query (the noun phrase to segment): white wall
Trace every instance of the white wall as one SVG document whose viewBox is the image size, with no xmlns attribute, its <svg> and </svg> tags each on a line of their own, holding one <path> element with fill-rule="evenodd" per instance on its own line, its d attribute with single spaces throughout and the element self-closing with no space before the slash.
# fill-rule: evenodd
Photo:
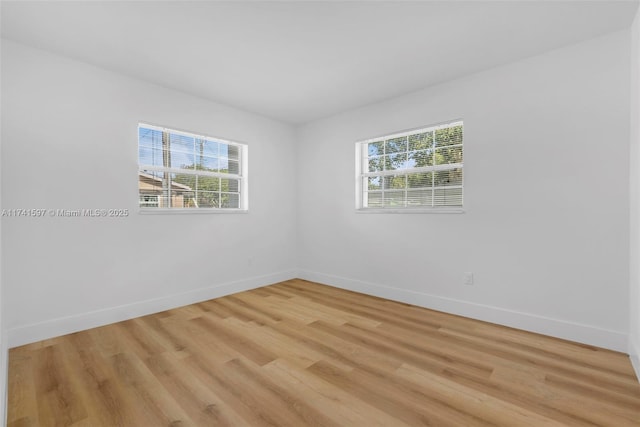
<svg viewBox="0 0 640 427">
<path fill-rule="evenodd" d="M 6 424 L 6 409 L 8 385 L 8 344 L 5 317 L 6 315 L 3 284 L 2 276 L 3 278 L 2 237 L 2 222 L 0 219 L 0 425 L 3 426 Z M 0 123 L 0 166 L 1 164 L 2 154 L 1 133 L 2 123 Z M 1 186 L 1 173 L 0 176 L 0 213 L 3 207 Z M 0 55 L 0 71 L 2 67 L 2 59 Z M 0 117 L 2 117 L 2 105 L 0 105 Z"/>
<path fill-rule="evenodd" d="M 630 93 L 631 99 L 630 129 L 631 135 L 630 142 L 630 299 L 630 325 L 628 351 L 637 374 L 640 379 L 640 9 L 636 15 L 631 31 L 631 89 Z"/>
<path fill-rule="evenodd" d="M 3 275 L 2 262 L 2 224 L 0 221 L 0 426 L 4 426 L 6 422 L 6 409 L 8 385 L 8 343 L 5 318 L 6 314 L 2 275 Z M 2 210 L 2 203 L 1 190 L 0 193 L 0 213 Z M 1 161 L 1 154 L 0 156 L 0 163 Z"/>
<path fill-rule="evenodd" d="M 4 308 L 3 285 L 2 277 L 3 273 L 2 268 L 2 223 L 0 220 L 0 427 L 6 424 L 6 409 L 8 382 L 8 345 L 6 329 L 6 324 L 4 320 L 6 312 Z M 0 175 L 0 213 L 2 210 L 1 176 Z M 0 165 L 1 163 L 2 153 L 1 140 L 0 138 Z M 3 115 L 0 107 L 0 117 Z M 1 67 L 1 57 L 0 59 L 0 69 Z"/>
<path fill-rule="evenodd" d="M 299 131 L 299 166 L 302 171 L 298 188 L 298 264 L 304 278 L 561 337 L 620 350 L 627 349 L 629 261 L 629 165 L 629 34 L 626 30 L 595 39 L 303 126 Z M 354 141 L 458 118 L 465 119 L 465 214 L 357 214 L 354 209 Z M 463 286 L 463 271 L 475 273 L 475 285 Z"/>
<path fill-rule="evenodd" d="M 132 213 L 128 218 L 3 218 L 4 297 L 9 302 L 6 319 L 11 346 L 210 298 L 295 277 L 294 135 L 290 126 L 4 40 L 2 46 L 2 186 L 3 208 L 30 208 L 128 208 Z M 244 142 L 249 145 L 250 212 L 246 214 L 140 215 L 137 208 L 137 124 L 141 121 Z"/>
</svg>

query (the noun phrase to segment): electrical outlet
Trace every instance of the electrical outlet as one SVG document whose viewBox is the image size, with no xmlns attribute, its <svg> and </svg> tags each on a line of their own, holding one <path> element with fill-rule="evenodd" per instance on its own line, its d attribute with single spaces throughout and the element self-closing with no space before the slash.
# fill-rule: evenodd
<svg viewBox="0 0 640 427">
<path fill-rule="evenodd" d="M 472 272 L 465 272 L 464 275 L 463 281 L 464 285 L 469 286 L 473 285 L 474 281 Z"/>
</svg>

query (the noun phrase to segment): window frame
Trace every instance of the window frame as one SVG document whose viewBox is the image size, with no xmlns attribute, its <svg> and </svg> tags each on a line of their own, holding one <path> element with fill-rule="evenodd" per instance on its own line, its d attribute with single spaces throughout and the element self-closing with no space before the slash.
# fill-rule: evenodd
<svg viewBox="0 0 640 427">
<path fill-rule="evenodd" d="M 357 141 L 355 145 L 355 208 L 357 213 L 465 213 L 464 192 L 465 182 L 464 161 L 464 120 L 460 118 L 437 123 Z M 405 137 L 451 127 L 462 125 L 463 138 L 461 144 L 455 144 L 461 146 L 462 156 L 462 162 L 427 166 L 369 172 L 368 162 L 369 158 L 368 147 L 370 143 L 382 142 L 397 138 Z M 434 185 L 424 188 L 433 190 L 443 188 L 461 188 L 461 205 L 445 205 L 439 206 L 429 205 L 407 206 L 407 199 L 406 195 L 409 189 L 405 188 L 404 206 L 397 206 L 389 207 L 379 206 L 369 207 L 365 198 L 369 189 L 365 181 L 368 177 L 377 176 L 391 176 L 408 175 L 414 173 L 433 172 L 458 169 L 462 171 L 461 184 L 443 187 Z M 430 149 L 436 150 L 435 141 Z M 407 153 L 412 152 L 407 145 Z M 381 195 L 386 190 L 382 188 Z M 382 156 L 387 156 L 386 151 Z"/>
<path fill-rule="evenodd" d="M 247 213 L 249 208 L 248 191 L 248 144 L 230 140 L 152 124 L 145 122 L 139 122 L 137 127 L 138 155 L 138 213 L 143 214 L 176 214 Z M 212 207 L 159 207 L 141 206 L 140 175 L 149 172 L 167 172 L 173 174 L 182 174 L 198 176 L 213 177 L 221 179 L 238 179 L 238 208 Z M 141 143 L 140 132 L 142 128 L 200 140 L 210 141 L 218 144 L 231 145 L 238 148 L 238 174 L 219 172 L 144 164 L 140 162 L 140 153 Z M 157 195 L 158 203 L 161 197 Z M 221 190 L 216 191 L 222 195 Z"/>
</svg>

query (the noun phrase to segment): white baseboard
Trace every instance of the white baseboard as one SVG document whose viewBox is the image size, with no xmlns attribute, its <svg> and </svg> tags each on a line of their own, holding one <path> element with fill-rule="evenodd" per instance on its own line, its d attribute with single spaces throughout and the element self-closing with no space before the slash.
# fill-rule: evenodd
<svg viewBox="0 0 640 427">
<path fill-rule="evenodd" d="M 7 331 L 1 331 L 0 334 L 0 426 L 5 426 L 7 422 L 8 384 L 8 348 Z"/>
<path fill-rule="evenodd" d="M 50 320 L 43 322 L 21 326 L 8 330 L 8 347 L 10 348 L 50 338 L 84 330 L 154 313 L 219 297 L 268 285 L 297 277 L 297 271 L 291 270 L 267 275 L 254 277 L 212 286 L 191 291 L 109 308 Z"/>
<path fill-rule="evenodd" d="M 491 306 L 418 292 L 381 285 L 343 277 L 316 272 L 302 270 L 298 272 L 300 278 L 353 291 L 411 304 L 435 310 L 472 318 L 511 327 L 586 344 L 596 346 L 626 353 L 628 349 L 628 337 L 626 333 L 599 328 L 592 326 Z"/>
<path fill-rule="evenodd" d="M 158 298 L 51 320 L 44 322 L 21 326 L 6 331 L 8 348 L 14 347 L 58 336 L 162 311 L 276 283 L 298 277 L 303 279 L 436 310 L 534 332 L 636 355 L 630 359 L 640 379 L 640 367 L 639 352 L 632 353 L 626 333 L 516 311 L 492 306 L 396 288 L 318 272 L 289 270 L 277 273 L 245 279 Z"/>
<path fill-rule="evenodd" d="M 636 377 L 640 382 L 640 342 L 630 337 L 629 343 L 629 347 L 628 352 L 630 359 L 632 365 L 635 371 Z"/>
</svg>

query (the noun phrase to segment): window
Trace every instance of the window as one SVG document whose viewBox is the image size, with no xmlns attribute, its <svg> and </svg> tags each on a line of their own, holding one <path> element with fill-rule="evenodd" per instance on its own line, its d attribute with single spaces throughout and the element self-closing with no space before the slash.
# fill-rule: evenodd
<svg viewBox="0 0 640 427">
<path fill-rule="evenodd" d="M 393 134 L 356 143 L 357 163 L 357 174 L 356 205 L 358 209 L 367 210 L 399 209 L 403 210 L 420 209 L 435 210 L 445 208 L 461 208 L 463 203 L 463 121 L 457 121 L 412 131 Z"/>
<path fill-rule="evenodd" d="M 205 209 L 230 211 L 247 209 L 247 145 L 144 124 L 139 124 L 138 130 L 139 152 L 138 156 L 139 170 L 138 176 L 139 206 L 144 210 L 170 209 L 175 210 L 192 211 Z"/>
</svg>

